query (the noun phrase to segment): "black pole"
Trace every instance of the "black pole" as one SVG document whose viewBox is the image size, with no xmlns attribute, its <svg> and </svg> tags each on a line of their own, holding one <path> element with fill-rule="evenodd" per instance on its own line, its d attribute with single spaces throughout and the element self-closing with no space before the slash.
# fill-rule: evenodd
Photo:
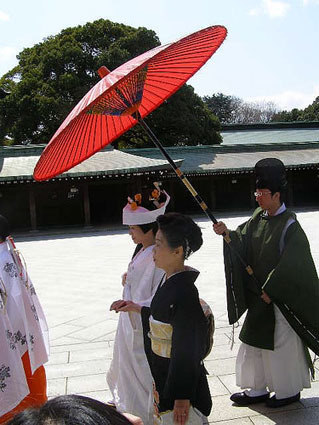
<svg viewBox="0 0 319 425">
<path fill-rule="evenodd" d="M 192 185 L 182 171 L 178 168 L 174 162 L 155 135 L 139 114 L 137 119 L 139 123 L 150 138 L 153 142 L 160 150 L 163 155 L 167 160 L 174 170 L 177 175 L 189 191 L 207 216 L 212 222 L 216 224 L 217 220 L 211 211 Z"/>
</svg>

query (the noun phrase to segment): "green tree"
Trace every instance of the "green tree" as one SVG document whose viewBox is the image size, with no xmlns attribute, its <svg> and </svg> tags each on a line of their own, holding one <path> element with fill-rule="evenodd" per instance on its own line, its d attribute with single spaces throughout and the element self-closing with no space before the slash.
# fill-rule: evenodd
<svg viewBox="0 0 319 425">
<path fill-rule="evenodd" d="M 234 96 L 228 95 L 221 93 L 217 93 L 210 96 L 204 96 L 203 99 L 204 102 L 210 111 L 219 118 L 220 122 L 225 123 L 233 123 L 239 107 L 243 101 L 239 98 Z"/>
<path fill-rule="evenodd" d="M 83 26 L 64 29 L 58 35 L 49 37 L 31 48 L 24 49 L 18 56 L 19 64 L 0 79 L 0 89 L 11 94 L 0 99 L 0 140 L 11 139 L 16 143 L 47 143 L 61 123 L 76 104 L 99 79 L 96 70 L 103 65 L 112 70 L 128 60 L 160 44 L 155 32 L 144 28 L 135 28 L 101 19 Z M 195 94 L 191 86 L 186 85 L 147 118 L 149 123 L 165 145 L 176 145 L 218 143 L 222 140 L 219 134 L 219 121 L 208 109 L 199 96 Z M 150 142 L 141 129 L 136 127 L 116 141 L 114 145 L 140 147 L 149 146 Z"/>
<path fill-rule="evenodd" d="M 160 44 L 158 38 L 154 32 L 145 28 L 134 28 L 101 19 L 92 23 L 62 30 L 60 34 L 49 37 L 42 42 L 30 48 L 24 49 L 18 56 L 19 64 L 0 79 L 0 88 L 11 94 L 0 100 L 0 140 L 7 136 L 12 138 L 17 143 L 44 143 L 48 142 L 63 120 L 71 110 L 84 95 L 99 79 L 96 71 L 100 66 L 105 65 L 112 70 L 122 63 L 143 52 Z"/>
<path fill-rule="evenodd" d="M 204 96 L 203 100 L 211 112 L 217 116 L 222 123 L 229 124 L 240 124 L 263 123 L 269 122 L 277 111 L 277 107 L 274 103 L 269 101 L 257 102 L 246 102 L 235 96 L 229 95 L 225 95 L 222 93 L 218 93 L 211 96 Z"/>
<path fill-rule="evenodd" d="M 319 96 L 315 98 L 314 102 L 303 110 L 295 108 L 290 111 L 283 111 L 278 113 L 274 115 L 272 121 L 282 122 L 303 121 L 319 121 Z"/>
<path fill-rule="evenodd" d="M 161 106 L 146 118 L 147 123 L 164 146 L 178 146 L 221 143 L 222 139 L 219 133 L 220 125 L 218 118 L 210 112 L 201 99 L 194 91 L 193 87 L 189 85 L 184 85 L 180 90 L 171 97 Z M 141 127 L 137 125 L 122 137 L 118 145 L 122 148 L 133 147 L 153 147 L 154 145 L 145 134 Z"/>
</svg>

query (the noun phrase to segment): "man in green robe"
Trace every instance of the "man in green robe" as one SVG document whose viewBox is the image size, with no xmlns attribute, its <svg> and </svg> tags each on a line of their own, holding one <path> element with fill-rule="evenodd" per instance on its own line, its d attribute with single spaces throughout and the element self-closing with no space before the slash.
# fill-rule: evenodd
<svg viewBox="0 0 319 425">
<path fill-rule="evenodd" d="M 258 162 L 255 167 L 256 179 L 256 199 L 259 205 L 250 219 L 235 231 L 229 231 L 222 221 L 214 225 L 215 233 L 224 235 L 225 241 L 224 253 L 227 290 L 227 303 L 229 320 L 232 325 L 247 311 L 239 337 L 242 342 L 236 360 L 236 384 L 246 391 L 232 394 L 231 400 L 239 405 L 244 406 L 265 401 L 268 407 L 280 407 L 299 400 L 302 389 L 310 387 L 310 375 L 309 370 L 313 370 L 308 347 L 319 355 L 319 285 L 318 278 L 311 254 L 307 238 L 294 213 L 286 209 L 283 198 L 286 185 L 285 168 L 280 160 L 273 158 L 267 158 Z M 253 269 L 253 275 L 247 273 L 242 264 L 242 258 Z M 276 393 L 270 398 L 270 392 Z"/>
</svg>

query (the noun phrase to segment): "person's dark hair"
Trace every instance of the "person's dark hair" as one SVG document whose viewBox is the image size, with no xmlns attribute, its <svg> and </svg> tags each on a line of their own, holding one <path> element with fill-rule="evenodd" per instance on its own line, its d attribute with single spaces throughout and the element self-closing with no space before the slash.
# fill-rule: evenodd
<svg viewBox="0 0 319 425">
<path fill-rule="evenodd" d="M 158 229 L 158 225 L 156 221 L 148 224 L 144 224 L 138 225 L 140 227 L 144 234 L 145 234 L 150 230 L 152 230 L 153 234 L 155 235 Z"/>
<path fill-rule="evenodd" d="M 131 423 L 127 418 L 122 415 L 113 408 L 97 400 L 91 398 L 78 395 L 63 395 L 51 399 L 38 408 L 29 408 L 18 414 L 6 424 L 9 425 L 130 425 Z"/>
<path fill-rule="evenodd" d="M 279 192 L 280 196 L 279 201 L 282 205 L 283 202 L 286 202 L 286 191 L 287 193 L 286 189 L 282 189 L 275 191 L 277 190 L 272 191 L 271 189 L 271 193 L 272 197 L 276 192 Z"/>
<path fill-rule="evenodd" d="M 256 183 L 256 189 L 268 189 L 271 193 L 272 197 L 276 192 L 279 192 L 280 196 L 280 202 L 281 204 L 286 201 L 286 191 L 287 193 L 286 187 L 281 188 L 283 187 L 273 185 L 268 183 L 270 182 L 258 181 Z"/>
<path fill-rule="evenodd" d="M 179 213 L 172 212 L 158 216 L 157 221 L 159 228 L 164 235 L 169 246 L 173 249 L 182 246 L 184 253 L 184 258 L 187 259 L 191 253 L 197 251 L 201 246 L 203 242 L 201 228 L 189 217 Z"/>
<path fill-rule="evenodd" d="M 10 234 L 9 224 L 7 219 L 4 216 L 0 215 L 0 237 L 3 242 Z"/>
</svg>

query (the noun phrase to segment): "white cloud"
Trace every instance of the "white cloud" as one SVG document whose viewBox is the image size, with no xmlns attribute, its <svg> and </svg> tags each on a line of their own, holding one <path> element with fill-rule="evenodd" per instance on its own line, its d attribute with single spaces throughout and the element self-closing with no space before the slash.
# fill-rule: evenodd
<svg viewBox="0 0 319 425">
<path fill-rule="evenodd" d="M 284 17 L 287 13 L 290 7 L 290 4 L 285 2 L 272 0 L 262 0 L 262 4 L 257 8 L 253 9 L 250 10 L 249 14 L 252 16 L 256 16 L 262 14 L 264 14 L 272 18 Z M 305 1 L 310 1 L 308 0 L 302 0 Z"/>
<path fill-rule="evenodd" d="M 293 91 L 284 91 L 284 92 L 272 95 L 260 96 L 246 98 L 245 101 L 252 102 L 266 102 L 270 101 L 275 103 L 277 107 L 281 110 L 290 110 L 294 108 L 303 109 L 313 103 L 316 97 L 319 96 L 319 84 L 314 86 L 312 92 L 309 93 Z"/>
<path fill-rule="evenodd" d="M 318 4 L 319 6 L 319 0 L 303 0 L 303 6 L 307 6 L 312 3 L 313 4 Z"/>
<path fill-rule="evenodd" d="M 12 47 L 7 46 L 3 47 L 0 47 L 0 62 L 6 62 L 11 60 L 14 59 L 17 54 L 17 49 L 16 49 Z"/>
<path fill-rule="evenodd" d="M 9 21 L 10 17 L 9 19 L 9 15 L 4 12 L 0 10 L 0 21 Z"/>
<path fill-rule="evenodd" d="M 252 9 L 249 11 L 249 15 L 254 16 L 256 16 L 260 14 L 261 13 L 261 9 L 255 8 L 256 9 Z"/>
</svg>

